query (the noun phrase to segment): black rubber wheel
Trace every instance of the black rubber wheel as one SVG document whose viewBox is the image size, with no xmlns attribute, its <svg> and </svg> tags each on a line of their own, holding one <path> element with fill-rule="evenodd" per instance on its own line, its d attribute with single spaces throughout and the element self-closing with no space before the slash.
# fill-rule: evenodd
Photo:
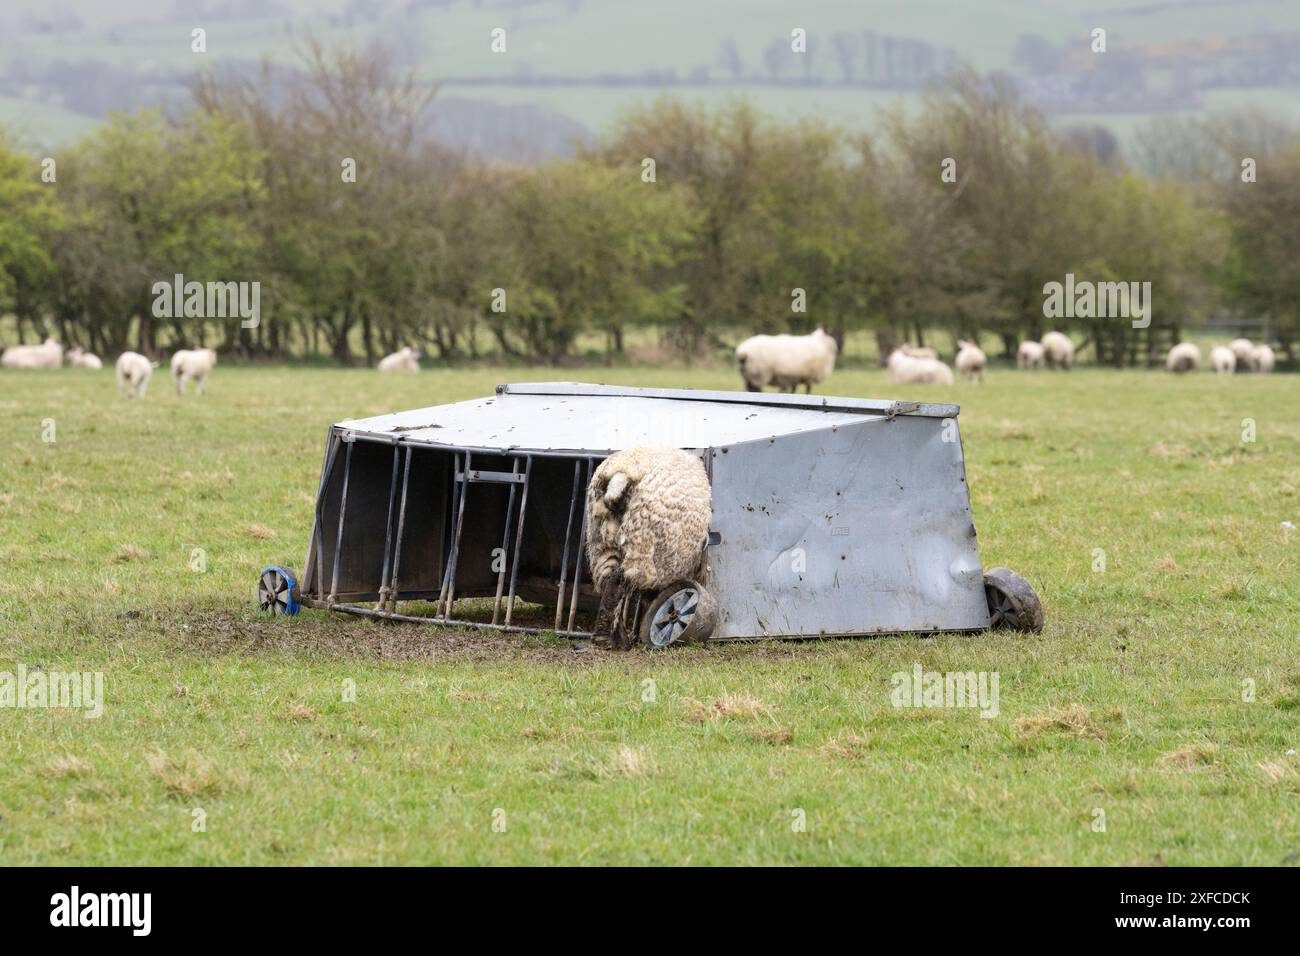
<svg viewBox="0 0 1300 956">
<path fill-rule="evenodd" d="M 301 609 L 299 584 L 296 572 L 291 568 L 283 566 L 272 566 L 263 570 L 259 576 L 258 587 L 258 603 L 260 610 L 277 615 L 297 615 Z"/>
<path fill-rule="evenodd" d="M 990 627 L 1036 633 L 1042 630 L 1044 623 L 1044 615 L 1041 603 L 1036 593 L 1024 578 L 1005 567 L 996 567 L 984 572 L 984 584 L 990 618 Z"/>
<path fill-rule="evenodd" d="M 638 632 L 641 643 L 650 648 L 661 649 L 671 644 L 707 640 L 717 623 L 717 603 L 709 591 L 695 581 L 684 580 L 676 583 L 660 591 L 642 611 Z"/>
</svg>

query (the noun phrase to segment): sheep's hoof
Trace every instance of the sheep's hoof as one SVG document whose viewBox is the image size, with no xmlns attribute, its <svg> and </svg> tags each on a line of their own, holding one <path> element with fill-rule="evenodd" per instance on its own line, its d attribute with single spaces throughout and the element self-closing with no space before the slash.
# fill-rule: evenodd
<svg viewBox="0 0 1300 956">
<path fill-rule="evenodd" d="M 282 566 L 270 566 L 260 573 L 258 587 L 258 601 L 260 610 L 279 615 L 297 615 L 301 609 L 299 584 L 297 574 L 293 569 Z"/>
<path fill-rule="evenodd" d="M 660 591 L 644 610 L 639 627 L 639 636 L 642 643 L 650 648 L 663 648 L 671 644 L 705 640 L 710 636 L 717 622 L 717 602 L 706 588 L 693 581 L 683 580 Z"/>
<path fill-rule="evenodd" d="M 1024 578 L 1005 567 L 996 567 L 984 572 L 984 583 L 990 618 L 989 628 L 1001 628 L 1034 633 L 1041 631 L 1044 624 L 1044 615 L 1041 603 L 1036 593 Z"/>
</svg>

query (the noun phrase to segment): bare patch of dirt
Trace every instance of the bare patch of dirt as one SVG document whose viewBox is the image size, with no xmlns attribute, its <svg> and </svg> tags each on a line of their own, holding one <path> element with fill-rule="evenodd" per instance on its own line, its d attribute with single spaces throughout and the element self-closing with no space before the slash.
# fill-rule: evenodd
<svg viewBox="0 0 1300 956">
<path fill-rule="evenodd" d="M 373 621 L 337 614 L 312 618 L 247 620 L 217 611 L 207 611 L 188 616 L 178 626 L 180 643 L 188 650 L 209 655 L 255 655 L 267 653 L 287 653 L 312 658 L 350 657 L 376 660 L 407 661 L 449 659 L 585 663 L 596 660 L 617 661 L 627 656 L 595 648 L 587 642 L 518 633 L 454 629 L 406 622 Z"/>
<path fill-rule="evenodd" d="M 408 622 L 384 621 L 337 613 L 307 612 L 296 618 L 251 617 L 210 605 L 187 609 L 130 611 L 118 616 L 139 620 L 145 629 L 173 637 L 181 649 L 205 655 L 251 655 L 285 653 L 315 659 L 347 658 L 402 661 L 453 659 L 473 661 L 496 661 L 643 666 L 648 658 L 663 666 L 684 665 L 727 657 L 781 661 L 813 660 L 850 649 L 869 657 L 880 638 L 856 640 L 780 640 L 745 642 L 730 641 L 654 651 L 636 646 L 625 652 L 612 651 L 589 640 L 489 630 L 459 629 Z"/>
</svg>

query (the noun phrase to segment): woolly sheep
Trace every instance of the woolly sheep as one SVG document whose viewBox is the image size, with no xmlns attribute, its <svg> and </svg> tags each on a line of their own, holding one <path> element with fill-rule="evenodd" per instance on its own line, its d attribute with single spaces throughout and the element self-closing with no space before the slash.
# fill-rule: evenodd
<svg viewBox="0 0 1300 956">
<path fill-rule="evenodd" d="M 0 366 L 15 369 L 44 369 L 61 368 L 63 360 L 63 348 L 57 341 L 47 337 L 42 345 L 20 345 L 7 348 L 0 357 Z"/>
<path fill-rule="evenodd" d="M 605 459 L 595 471 L 588 489 L 586 550 L 594 584 L 602 599 L 595 632 L 610 635 L 612 647 L 627 647 L 632 636 L 624 622 L 624 601 L 641 591 L 656 590 L 682 580 L 694 578 L 701 572 L 711 512 L 710 484 L 699 458 L 679 449 L 643 446 L 619 451 Z"/>
<path fill-rule="evenodd" d="M 201 395 L 205 393 L 206 378 L 217 362 L 217 353 L 208 347 L 194 350 L 179 350 L 172 356 L 170 364 L 170 373 L 178 395 L 183 395 L 187 383 L 192 380 L 196 383 L 197 393 Z"/>
<path fill-rule="evenodd" d="M 116 363 L 116 380 L 119 388 L 127 398 L 140 398 L 144 396 L 154 368 L 158 367 L 158 362 L 152 362 L 141 354 L 131 351 L 122 353 Z"/>
<path fill-rule="evenodd" d="M 1070 339 L 1065 334 L 1055 331 L 1050 331 L 1042 337 L 1041 342 L 1047 367 L 1068 370 L 1073 366 L 1075 348 Z"/>
<path fill-rule="evenodd" d="M 889 381 L 894 384 L 933 384 L 952 385 L 954 380 L 952 370 L 945 364 L 937 359 L 922 357 L 918 358 L 908 354 L 902 349 L 896 349 L 890 356 L 888 361 L 889 373 Z"/>
<path fill-rule="evenodd" d="M 737 346 L 735 353 L 739 371 L 748 391 L 761 391 L 766 385 L 774 385 L 781 390 L 795 391 L 801 383 L 810 394 L 812 384 L 821 384 L 833 371 L 838 349 L 835 339 L 820 326 L 809 335 L 756 335 L 745 340 Z"/>
<path fill-rule="evenodd" d="M 983 381 L 984 373 L 987 363 L 987 356 L 975 343 L 959 339 L 958 344 L 959 350 L 954 361 L 954 365 L 957 371 L 969 380 L 976 380 Z"/>
<path fill-rule="evenodd" d="M 1251 362 L 1254 371 L 1267 374 L 1273 371 L 1275 363 L 1275 355 L 1273 349 L 1265 343 L 1253 348 Z"/>
<path fill-rule="evenodd" d="M 97 370 L 102 368 L 102 362 L 99 357 L 78 347 L 72 347 L 66 354 L 67 361 L 71 367 Z"/>
<path fill-rule="evenodd" d="M 420 372 L 419 360 L 421 356 L 420 352 L 409 347 L 405 347 L 400 350 L 381 359 L 377 367 L 378 371 L 386 373 L 416 373 Z"/>
<path fill-rule="evenodd" d="M 1201 356 L 1201 350 L 1195 343 L 1183 342 L 1172 347 L 1168 353 L 1166 365 L 1168 370 L 1173 373 L 1180 374 L 1196 370 L 1200 364 Z"/>
<path fill-rule="evenodd" d="M 1236 371 L 1241 372 L 1253 371 L 1253 359 L 1254 347 L 1250 340 L 1243 338 L 1239 338 L 1232 341 L 1229 346 L 1236 359 Z"/>
<path fill-rule="evenodd" d="M 1025 341 L 1020 344 L 1017 354 L 1017 367 L 1021 369 L 1042 369 L 1045 364 L 1045 352 L 1043 347 L 1040 343 L 1032 341 Z"/>
<path fill-rule="evenodd" d="M 1212 369 L 1218 374 L 1233 374 L 1236 367 L 1236 356 L 1229 346 L 1218 345 L 1211 350 L 1209 359 Z"/>
</svg>

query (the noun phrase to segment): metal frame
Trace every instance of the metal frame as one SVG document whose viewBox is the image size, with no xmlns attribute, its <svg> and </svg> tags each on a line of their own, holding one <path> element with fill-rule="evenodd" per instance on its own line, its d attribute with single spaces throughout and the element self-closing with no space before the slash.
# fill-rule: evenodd
<svg viewBox="0 0 1300 956">
<path fill-rule="evenodd" d="M 565 383 L 501 385 L 493 397 L 338 423 L 329 431 L 304 582 L 310 593 L 302 603 L 364 616 L 506 631 L 589 637 L 578 625 L 578 607 L 593 607 L 593 588 L 582 580 L 588 516 L 584 501 L 597 463 L 631 441 L 671 445 L 702 457 L 714 492 L 709 532 L 708 585 L 725 606 L 712 640 L 983 630 L 988 612 L 959 436 L 940 433 L 959 412 L 955 405 L 827 397 L 623 388 Z M 819 559 L 797 575 L 772 577 L 773 562 L 796 544 Z M 516 623 L 519 589 L 547 608 L 541 620 Z M 477 600 L 475 614 L 456 613 L 460 593 Z M 701 429 L 679 430 L 679 419 L 697 414 Z M 565 484 L 571 488 L 566 513 L 559 514 Z"/>
<path fill-rule="evenodd" d="M 327 438 L 326 460 L 318 488 L 314 525 L 305 564 L 305 581 L 321 555 L 324 538 L 324 494 L 339 464 L 339 447 L 345 445 L 342 484 L 328 592 L 322 596 L 303 595 L 304 605 L 369 617 L 525 633 L 541 633 L 549 629 L 513 624 L 513 617 L 534 458 L 573 458 L 574 470 L 557 594 L 554 633 L 567 637 L 590 638 L 592 633 L 575 627 L 582 578 L 583 548 L 587 527 L 585 493 L 596 466 L 596 456 L 556 452 L 489 449 L 437 446 L 432 449 L 451 456 L 449 518 L 442 537 L 443 572 L 434 616 L 398 613 L 395 605 L 402 599 L 399 580 L 414 445 L 401 437 L 381 438 L 332 427 Z M 392 445 L 393 452 L 378 606 L 371 608 L 338 601 L 339 568 L 345 531 L 353 446 L 358 440 Z M 475 484 L 506 484 L 510 488 L 501 544 L 501 567 L 498 573 L 491 622 L 466 620 L 454 617 L 457 566 L 459 562 L 469 487 Z M 504 472 L 472 468 L 475 454 L 512 458 L 512 471 Z M 582 515 L 576 549 L 573 540 L 575 509 Z M 566 595 L 570 600 L 565 627 L 561 627 Z M 324 578 L 319 576 L 317 591 L 323 590 Z M 507 590 L 506 558 L 510 564 Z M 502 599 L 506 613 L 501 621 Z M 572 582 L 569 586 L 572 553 Z"/>
</svg>

